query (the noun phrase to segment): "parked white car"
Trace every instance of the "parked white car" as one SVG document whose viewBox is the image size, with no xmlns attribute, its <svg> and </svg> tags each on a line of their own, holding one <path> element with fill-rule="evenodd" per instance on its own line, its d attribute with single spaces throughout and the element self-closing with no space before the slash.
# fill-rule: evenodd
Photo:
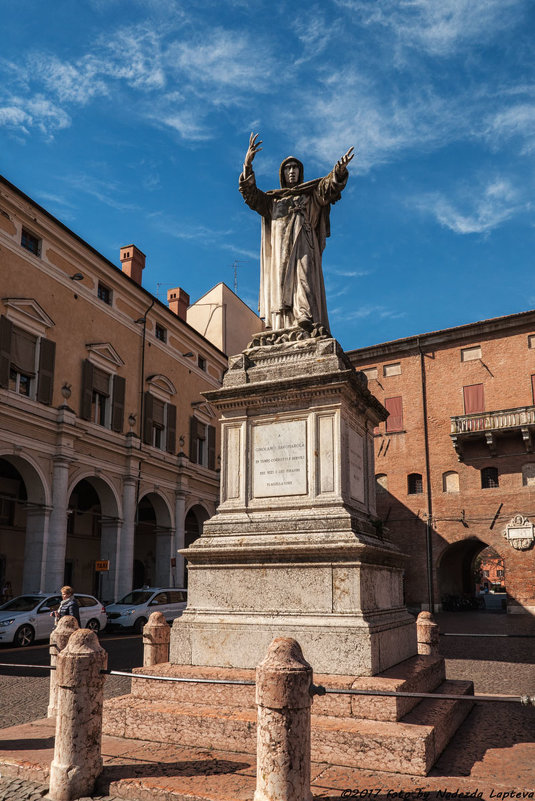
<svg viewBox="0 0 535 801">
<path fill-rule="evenodd" d="M 162 612 L 169 623 L 181 615 L 187 605 L 187 590 L 182 588 L 166 588 L 145 587 L 133 590 L 116 603 L 107 605 L 106 610 L 110 627 L 133 628 L 136 633 L 141 633 L 143 628 L 152 612 L 158 611 Z"/>
<path fill-rule="evenodd" d="M 0 643 L 14 643 L 21 647 L 30 645 L 36 639 L 48 639 L 55 625 L 55 618 L 50 616 L 50 612 L 58 609 L 62 599 L 60 594 L 30 593 L 18 596 L 0 606 Z M 80 615 L 82 627 L 88 628 L 96 632 L 103 630 L 108 622 L 105 607 L 98 599 L 90 595 L 74 593 L 80 607 Z"/>
</svg>

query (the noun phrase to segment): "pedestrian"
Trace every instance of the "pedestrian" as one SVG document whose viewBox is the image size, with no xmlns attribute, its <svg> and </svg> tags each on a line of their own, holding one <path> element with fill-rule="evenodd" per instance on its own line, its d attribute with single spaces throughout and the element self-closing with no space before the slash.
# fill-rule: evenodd
<svg viewBox="0 0 535 801">
<path fill-rule="evenodd" d="M 81 623 L 79 609 L 79 603 L 75 597 L 73 588 L 69 586 L 63 586 L 61 589 L 62 600 L 58 609 L 50 613 L 56 618 L 56 621 L 62 617 L 67 616 L 73 616 L 81 627 Z"/>
<path fill-rule="evenodd" d="M 2 592 L 2 602 L 5 603 L 13 597 L 12 589 L 10 581 L 5 580 L 3 585 Z"/>
</svg>

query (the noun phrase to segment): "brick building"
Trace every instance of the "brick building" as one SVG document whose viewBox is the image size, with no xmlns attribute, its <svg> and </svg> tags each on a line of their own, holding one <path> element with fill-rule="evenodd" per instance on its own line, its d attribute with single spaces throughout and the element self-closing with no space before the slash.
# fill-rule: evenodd
<svg viewBox="0 0 535 801">
<path fill-rule="evenodd" d="M 408 555 L 405 590 L 409 607 L 439 609 L 444 596 L 474 595 L 473 559 L 490 545 L 503 560 L 507 592 L 508 613 L 535 612 L 535 553 L 532 522 L 535 518 L 535 310 L 349 351 L 353 365 L 366 373 L 370 388 L 391 414 L 376 432 L 375 445 L 378 517 L 402 551 Z"/>
<path fill-rule="evenodd" d="M 121 270 L 5 179 L 0 177 L 0 584 L 10 581 L 13 593 L 38 590 L 55 591 L 64 583 L 72 583 L 79 592 L 101 592 L 108 601 L 144 583 L 182 586 L 185 565 L 176 551 L 200 534 L 203 521 L 215 512 L 219 491 L 217 419 L 214 412 L 201 396 L 202 391 L 219 387 L 227 356 L 185 321 L 189 297 L 180 287 L 169 291 L 167 307 L 141 286 L 146 256 L 133 245 L 120 248 Z M 94 562 L 108 559 L 110 568 L 100 588 Z"/>
</svg>

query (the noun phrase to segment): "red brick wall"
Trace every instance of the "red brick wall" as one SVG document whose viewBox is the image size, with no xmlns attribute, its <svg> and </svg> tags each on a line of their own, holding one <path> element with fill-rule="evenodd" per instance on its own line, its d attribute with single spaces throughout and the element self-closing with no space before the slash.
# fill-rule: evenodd
<svg viewBox="0 0 535 801">
<path fill-rule="evenodd" d="M 535 466 L 535 453 L 528 452 L 519 429 L 503 431 L 495 437 L 495 453 L 493 457 L 482 433 L 464 447 L 464 461 L 459 461 L 450 436 L 452 415 L 464 415 L 463 386 L 483 383 L 486 412 L 533 405 L 531 375 L 535 375 L 535 349 L 528 348 L 528 334 L 535 334 L 535 312 L 511 327 L 512 317 L 424 336 L 420 338 L 425 374 L 432 523 L 431 531 L 434 598 L 436 604 L 447 591 L 457 595 L 468 589 L 470 564 L 479 550 L 491 544 L 504 560 L 510 611 L 514 607 L 530 608 L 535 614 L 535 549 L 516 551 L 503 536 L 504 525 L 518 512 L 535 522 L 535 485 L 523 486 L 522 466 L 529 462 Z M 387 475 L 387 491 L 378 491 L 378 513 L 394 540 L 409 557 L 406 574 L 406 600 L 409 605 L 425 607 L 428 599 L 426 557 L 426 529 L 429 499 L 427 481 L 421 362 L 418 344 L 414 338 L 348 353 L 356 369 L 378 368 L 378 376 L 369 380 L 369 388 L 380 401 L 399 395 L 403 397 L 404 432 L 388 434 L 383 422 L 375 439 L 376 473 Z M 482 489 L 480 470 L 486 467 L 498 468 L 499 487 Z M 407 491 L 407 476 L 417 472 L 423 476 L 423 494 L 410 495 Z M 459 476 L 459 492 L 443 492 L 443 473 L 454 470 Z M 461 362 L 461 348 L 481 345 L 481 359 Z M 402 374 L 384 376 L 384 366 L 400 361 Z"/>
</svg>

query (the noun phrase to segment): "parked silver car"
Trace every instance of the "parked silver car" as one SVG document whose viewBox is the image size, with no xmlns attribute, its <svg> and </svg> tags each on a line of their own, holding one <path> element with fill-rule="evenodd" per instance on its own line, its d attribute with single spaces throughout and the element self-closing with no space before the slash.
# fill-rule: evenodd
<svg viewBox="0 0 535 801">
<path fill-rule="evenodd" d="M 141 633 L 143 628 L 152 612 L 161 611 L 169 623 L 182 614 L 187 605 L 187 590 L 182 588 L 166 588 L 145 587 L 133 590 L 116 603 L 107 605 L 106 610 L 111 627 L 133 628 L 135 632 Z"/>
<path fill-rule="evenodd" d="M 62 599 L 60 594 L 28 593 L 14 598 L 0 607 L 0 643 L 13 643 L 22 647 L 30 645 L 36 639 L 47 639 L 54 628 L 55 618 L 49 613 L 58 609 Z M 81 626 L 97 632 L 103 630 L 108 622 L 105 607 L 98 599 L 90 595 L 75 593 L 80 609 Z"/>
</svg>

